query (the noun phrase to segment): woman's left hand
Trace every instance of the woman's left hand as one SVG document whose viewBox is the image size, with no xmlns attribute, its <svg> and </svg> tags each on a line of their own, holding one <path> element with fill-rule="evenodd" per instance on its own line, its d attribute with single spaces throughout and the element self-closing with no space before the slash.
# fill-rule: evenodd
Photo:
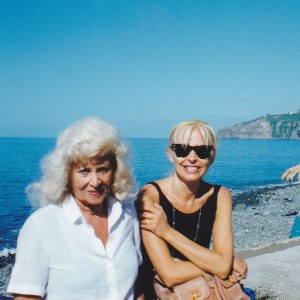
<svg viewBox="0 0 300 300">
<path fill-rule="evenodd" d="M 245 260 L 241 259 L 237 257 L 234 257 L 233 265 L 233 269 L 240 275 L 240 279 L 245 279 L 247 276 L 248 268 L 246 263 Z"/>
<path fill-rule="evenodd" d="M 171 228 L 168 223 L 167 221 L 167 217 L 163 209 L 159 204 L 155 203 L 153 204 L 155 205 L 144 205 L 143 210 L 143 211 L 140 216 L 140 227 L 145 230 L 150 231 L 156 235 L 161 238 L 165 238 L 164 237 Z"/>
</svg>

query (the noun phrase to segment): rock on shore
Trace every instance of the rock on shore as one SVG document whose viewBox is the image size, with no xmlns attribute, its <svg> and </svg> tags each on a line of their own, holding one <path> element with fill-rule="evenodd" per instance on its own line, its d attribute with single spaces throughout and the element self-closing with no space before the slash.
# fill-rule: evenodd
<svg viewBox="0 0 300 300">
<path fill-rule="evenodd" d="M 4 255 L 0 256 L 0 295 L 4 295 L 6 291 L 6 287 L 7 287 L 10 276 L 11 270 L 15 260 L 15 254 L 13 253 L 7 253 L 7 255 Z"/>
<path fill-rule="evenodd" d="M 279 241 L 288 239 L 294 222 L 295 216 L 298 214 L 300 205 L 300 184 L 291 184 L 289 185 L 283 185 L 258 188 L 252 191 L 239 193 L 233 196 L 234 209 L 233 212 L 233 229 L 235 244 L 235 250 L 237 251 L 254 247 L 262 246 Z"/>
</svg>

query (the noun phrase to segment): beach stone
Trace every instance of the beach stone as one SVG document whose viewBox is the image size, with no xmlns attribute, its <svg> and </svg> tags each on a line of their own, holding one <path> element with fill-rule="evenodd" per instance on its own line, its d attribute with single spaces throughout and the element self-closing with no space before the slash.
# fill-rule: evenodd
<svg viewBox="0 0 300 300">
<path fill-rule="evenodd" d="M 254 190 L 247 192 L 233 194 L 233 202 L 235 203 L 233 211 L 233 230 L 235 246 L 236 251 L 253 247 L 261 246 L 282 240 L 288 239 L 292 228 L 295 216 L 298 213 L 300 205 L 300 185 L 286 185 L 257 188 Z"/>
<path fill-rule="evenodd" d="M 6 256 L 1 256 L 0 259 L 0 295 L 5 295 L 6 289 L 7 286 L 9 281 L 11 272 L 15 259 L 15 254 L 11 253 L 10 253 Z"/>
<path fill-rule="evenodd" d="M 238 203 L 234 208 L 234 210 L 237 210 L 242 211 L 246 209 L 247 209 L 247 205 L 244 203 Z"/>
</svg>

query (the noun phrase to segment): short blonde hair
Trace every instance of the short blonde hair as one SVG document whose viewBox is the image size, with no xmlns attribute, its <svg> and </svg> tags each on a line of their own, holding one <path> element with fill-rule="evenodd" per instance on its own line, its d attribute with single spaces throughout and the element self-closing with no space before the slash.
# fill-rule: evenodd
<svg viewBox="0 0 300 300">
<path fill-rule="evenodd" d="M 111 125 L 96 118 L 89 117 L 77 122 L 62 132 L 58 138 L 54 150 L 47 155 L 42 161 L 42 168 L 43 176 L 39 182 L 35 182 L 28 186 L 26 190 L 28 195 L 31 200 L 39 202 L 39 205 L 45 205 L 50 203 L 61 204 L 69 193 L 70 195 L 69 184 L 69 171 L 72 164 L 87 158 L 98 156 L 102 157 L 107 155 L 115 165 L 114 172 L 114 176 L 111 187 L 111 192 L 119 201 L 133 196 L 133 181 L 131 171 L 128 166 L 126 160 L 128 148 L 125 144 L 121 142 L 116 129 Z"/>
<path fill-rule="evenodd" d="M 214 151 L 211 151 L 211 155 L 209 159 L 211 165 L 214 160 L 216 155 L 217 143 L 217 137 L 215 132 L 211 126 L 207 123 L 202 121 L 194 120 L 185 121 L 178 124 L 174 126 L 170 133 L 169 138 L 169 147 L 173 144 L 179 143 L 188 144 L 192 133 L 195 129 L 199 131 L 204 141 L 205 145 L 209 145 L 214 147 Z"/>
</svg>

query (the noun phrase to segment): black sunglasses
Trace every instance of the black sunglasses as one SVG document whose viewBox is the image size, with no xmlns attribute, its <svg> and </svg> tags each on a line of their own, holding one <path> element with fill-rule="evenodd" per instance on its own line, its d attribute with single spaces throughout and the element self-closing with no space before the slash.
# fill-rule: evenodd
<svg viewBox="0 0 300 300">
<path fill-rule="evenodd" d="M 197 155 L 200 159 L 208 159 L 210 156 L 211 151 L 214 149 L 214 146 L 208 146 L 204 145 L 198 146 L 192 146 L 181 144 L 172 144 L 170 147 L 175 153 L 177 157 L 184 157 L 188 156 L 191 151 L 194 150 Z"/>
</svg>

